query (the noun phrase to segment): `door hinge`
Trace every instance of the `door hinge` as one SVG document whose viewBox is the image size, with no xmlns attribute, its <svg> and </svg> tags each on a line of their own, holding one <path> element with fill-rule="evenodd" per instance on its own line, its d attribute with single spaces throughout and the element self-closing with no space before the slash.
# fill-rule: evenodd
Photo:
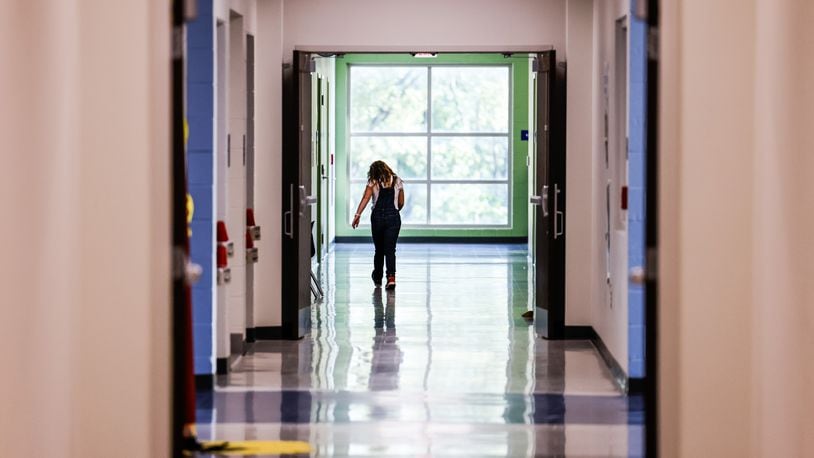
<svg viewBox="0 0 814 458">
<path fill-rule="evenodd" d="M 246 137 L 247 136 L 243 135 L 243 141 L 242 145 L 243 153 L 243 164 L 245 167 L 246 163 Z"/>
<path fill-rule="evenodd" d="M 178 26 L 174 27 L 173 26 L 171 47 L 173 59 L 179 59 L 183 57 L 184 45 L 184 36 L 183 27 Z"/>
<path fill-rule="evenodd" d="M 646 280 L 651 281 L 658 281 L 658 248 L 648 248 L 646 252 L 646 263 L 645 267 L 646 271 Z"/>
<path fill-rule="evenodd" d="M 636 4 L 634 13 L 638 19 L 646 22 L 648 19 L 648 2 L 643 0 L 635 1 Z"/>
<path fill-rule="evenodd" d="M 651 60 L 659 60 L 659 50 L 660 46 L 659 39 L 659 31 L 658 27 L 649 27 L 648 32 L 648 44 L 647 42 L 648 58 Z"/>
<path fill-rule="evenodd" d="M 231 167 L 231 138 L 230 134 L 227 134 L 227 167 Z"/>
</svg>

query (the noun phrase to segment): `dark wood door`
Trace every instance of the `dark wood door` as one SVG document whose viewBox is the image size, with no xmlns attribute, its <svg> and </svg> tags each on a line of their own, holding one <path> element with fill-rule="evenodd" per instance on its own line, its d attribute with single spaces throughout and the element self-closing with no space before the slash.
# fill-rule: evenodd
<svg viewBox="0 0 814 458">
<path fill-rule="evenodd" d="M 282 298 L 282 336 L 288 339 L 299 339 L 310 331 L 310 272 L 312 251 L 311 206 L 317 202 L 312 192 L 311 135 L 313 60 L 309 53 L 295 51 L 292 64 L 284 67 L 283 160 L 282 168 L 283 182 Z"/>
<path fill-rule="evenodd" d="M 535 66 L 536 77 L 535 94 L 535 133 L 536 167 L 531 201 L 535 219 L 534 224 L 535 249 L 533 254 L 535 267 L 535 327 L 539 336 L 549 339 L 564 338 L 565 305 L 564 300 L 565 282 L 565 109 L 564 67 L 558 67 L 554 50 L 537 55 Z"/>
</svg>

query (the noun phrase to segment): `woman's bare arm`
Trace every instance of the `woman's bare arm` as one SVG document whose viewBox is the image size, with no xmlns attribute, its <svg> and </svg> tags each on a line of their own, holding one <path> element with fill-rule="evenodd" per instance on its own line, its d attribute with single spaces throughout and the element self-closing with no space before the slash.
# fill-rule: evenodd
<svg viewBox="0 0 814 458">
<path fill-rule="evenodd" d="M 360 220 L 361 214 L 364 210 L 372 196 L 373 192 L 371 186 L 366 186 L 365 190 L 358 207 L 352 223 L 352 229 L 358 227 Z"/>
<path fill-rule="evenodd" d="M 402 210 L 405 204 L 405 198 L 404 189 L 400 187 L 399 191 L 398 200 L 398 207 L 399 211 Z"/>
</svg>

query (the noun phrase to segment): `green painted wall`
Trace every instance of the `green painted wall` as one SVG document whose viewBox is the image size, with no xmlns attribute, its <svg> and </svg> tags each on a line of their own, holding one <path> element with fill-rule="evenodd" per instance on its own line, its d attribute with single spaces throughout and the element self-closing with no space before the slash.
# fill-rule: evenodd
<svg viewBox="0 0 814 458">
<path fill-rule="evenodd" d="M 512 223 L 510 228 L 451 229 L 447 228 L 415 228 L 403 227 L 399 236 L 446 237 L 526 237 L 528 233 L 528 173 L 526 165 L 528 150 L 527 142 L 521 141 L 521 131 L 528 129 L 529 82 L 529 59 L 525 57 L 505 57 L 499 54 L 459 54 L 439 55 L 428 63 L 429 59 L 415 58 L 408 54 L 348 54 L 336 59 L 336 185 L 336 233 L 337 237 L 360 236 L 370 236 L 369 227 L 361 226 L 355 230 L 350 227 L 348 180 L 348 121 L 347 117 L 348 83 L 348 66 L 354 64 L 413 64 L 417 65 L 438 64 L 510 64 L 512 77 L 512 134 L 510 144 L 512 187 L 511 204 Z M 354 209 L 359 202 L 352 202 Z"/>
</svg>

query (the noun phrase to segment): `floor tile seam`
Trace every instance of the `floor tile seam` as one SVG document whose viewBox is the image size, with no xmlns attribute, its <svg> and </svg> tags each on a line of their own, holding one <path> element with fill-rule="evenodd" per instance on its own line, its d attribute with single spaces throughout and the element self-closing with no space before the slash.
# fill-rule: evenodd
<svg viewBox="0 0 814 458">
<path fill-rule="evenodd" d="M 604 400 L 612 399 L 627 400 L 632 398 L 624 394 L 594 391 L 582 391 L 578 392 L 568 391 L 552 391 L 548 390 L 529 392 L 465 392 L 443 391 L 411 391 L 389 390 L 374 391 L 366 390 L 336 390 L 316 389 L 303 387 L 281 388 L 273 388 L 263 387 L 259 388 L 237 386 L 217 387 L 212 391 L 216 393 L 254 393 L 258 394 L 271 393 L 306 393 L 322 395 L 370 395 L 376 397 L 387 395 L 396 394 L 400 397 L 408 398 L 423 397 L 427 398 L 456 396 L 468 398 L 473 397 L 509 397 L 558 396 L 576 398 L 596 398 Z"/>
<path fill-rule="evenodd" d="M 497 431 L 511 429 L 518 430 L 558 428 L 563 426 L 608 429 L 622 429 L 635 430 L 644 428 L 644 424 L 634 423 L 606 423 L 574 422 L 559 423 L 555 422 L 541 423 L 511 423 L 459 422 L 405 420 L 361 420 L 359 421 L 327 422 L 251 422 L 230 421 L 226 422 L 196 422 L 196 426 L 213 427 L 238 427 L 271 428 L 295 424 L 316 426 L 323 427 L 328 426 L 354 428 L 364 425 L 379 427 L 391 425 L 400 427 L 407 426 L 423 427 L 424 430 L 427 426 L 436 427 L 440 429 L 480 429 Z"/>
<path fill-rule="evenodd" d="M 529 428 L 552 426 L 610 427 L 644 427 L 643 422 L 620 421 L 594 422 L 553 419 L 550 421 L 521 422 L 523 421 L 503 422 L 496 420 L 475 420 L 467 422 L 457 421 L 434 420 L 400 420 L 388 422 L 399 425 L 421 425 L 425 427 L 429 425 L 451 426 L 456 425 L 466 426 L 470 428 L 476 427 L 490 426 L 495 428 L 511 426 Z M 349 425 L 356 427 L 367 425 L 378 427 L 387 422 L 380 420 L 343 420 L 339 421 L 333 420 L 315 420 L 301 421 L 294 420 L 276 423 L 261 422 L 257 423 L 234 421 L 197 422 L 196 425 L 215 425 L 219 426 L 226 425 L 260 425 L 264 424 L 285 426 L 296 425 Z"/>
<path fill-rule="evenodd" d="M 424 425 L 439 426 L 446 428 L 456 427 L 461 428 L 471 428 L 472 422 L 448 422 L 428 423 L 423 421 L 381 420 L 375 421 L 365 421 L 372 425 L 411 425 L 420 426 Z M 481 423 L 474 426 L 485 429 L 517 429 L 540 428 L 551 428 L 559 425 L 554 423 Z M 198 425 L 202 425 L 209 426 L 213 425 L 222 426 L 251 426 L 256 428 L 265 427 L 274 427 L 287 424 L 289 422 L 235 422 L 212 423 L 214 422 L 197 422 Z M 578 423 L 574 424 L 568 423 L 567 425 L 596 428 L 620 428 L 643 429 L 644 424 L 634 424 L 620 423 L 616 424 L 594 423 Z M 318 425 L 335 425 L 348 427 L 351 423 L 347 422 L 339 423 L 332 423 L 322 422 L 313 424 Z"/>
</svg>

